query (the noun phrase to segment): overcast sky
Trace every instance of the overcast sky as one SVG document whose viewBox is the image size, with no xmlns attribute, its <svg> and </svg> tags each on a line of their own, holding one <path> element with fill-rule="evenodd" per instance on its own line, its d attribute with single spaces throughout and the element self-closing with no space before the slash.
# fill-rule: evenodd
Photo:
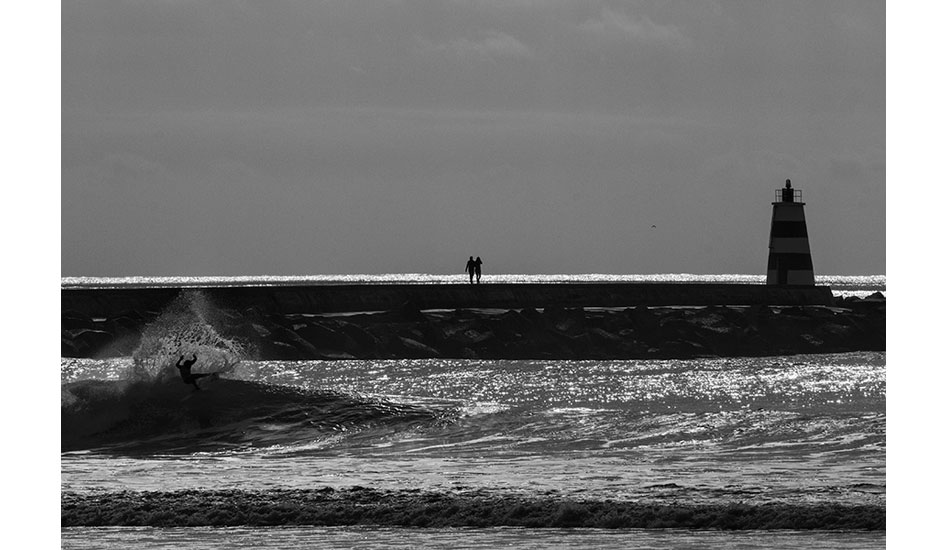
<svg viewBox="0 0 950 550">
<path fill-rule="evenodd" d="M 481 255 L 486 273 L 765 273 L 773 192 L 788 178 L 802 190 L 816 274 L 885 274 L 885 4 L 870 0 L 692 1 L 472 0 L 300 1 L 78 0 L 62 3 L 62 275 L 286 275 L 401 272 L 460 273 L 469 255 Z"/>
</svg>

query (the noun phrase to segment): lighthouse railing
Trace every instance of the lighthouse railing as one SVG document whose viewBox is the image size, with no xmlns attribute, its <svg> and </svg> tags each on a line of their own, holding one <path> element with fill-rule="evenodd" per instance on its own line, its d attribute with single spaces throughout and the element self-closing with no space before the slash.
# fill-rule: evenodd
<svg viewBox="0 0 950 550">
<path fill-rule="evenodd" d="M 775 190 L 775 202 L 787 202 L 802 203 L 802 191 L 799 189 L 780 188 Z"/>
</svg>

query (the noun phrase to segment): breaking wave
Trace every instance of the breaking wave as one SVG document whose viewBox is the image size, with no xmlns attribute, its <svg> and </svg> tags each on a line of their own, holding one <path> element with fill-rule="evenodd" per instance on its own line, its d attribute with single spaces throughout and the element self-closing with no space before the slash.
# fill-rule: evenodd
<svg viewBox="0 0 950 550">
<path fill-rule="evenodd" d="M 117 452 L 143 452 L 190 453 L 203 451 L 251 450 L 277 446 L 304 445 L 349 433 L 386 426 L 390 429 L 409 429 L 414 425 L 437 422 L 456 413 L 450 408 L 392 403 L 384 400 L 350 395 L 329 391 L 317 391 L 238 380 L 219 379 L 209 384 L 204 391 L 194 391 L 176 380 L 154 381 L 108 381 L 86 380 L 65 384 L 62 389 L 62 451 L 105 448 Z"/>
<path fill-rule="evenodd" d="M 828 503 L 798 504 L 769 503 L 754 505 L 739 503 L 703 505 L 605 500 L 575 500 L 556 495 L 529 496 L 488 491 L 466 492 L 426 492 L 417 490 L 385 491 L 357 487 L 340 491 L 328 488 L 314 490 L 127 492 L 92 495 L 63 493 L 62 526 L 88 525 L 174 526 L 379 525 L 425 528 L 444 527 L 491 527 L 644 529 L 760 529 L 885 530 L 887 512 L 883 506 L 843 505 Z"/>
<path fill-rule="evenodd" d="M 427 422 L 453 413 L 451 407 L 444 409 L 394 403 L 336 392 L 312 390 L 234 379 L 226 377 L 248 356 L 248 346 L 238 340 L 222 336 L 217 327 L 221 326 L 223 313 L 214 307 L 199 290 L 182 292 L 143 332 L 141 343 L 134 353 L 128 371 L 120 380 L 81 380 L 62 384 L 61 393 L 62 451 L 100 448 L 139 452 L 184 452 L 253 449 L 270 446 L 305 444 L 341 433 L 383 424 Z M 201 392 L 182 381 L 175 365 L 179 357 L 195 354 L 199 359 L 192 372 L 218 374 L 200 380 Z"/>
</svg>

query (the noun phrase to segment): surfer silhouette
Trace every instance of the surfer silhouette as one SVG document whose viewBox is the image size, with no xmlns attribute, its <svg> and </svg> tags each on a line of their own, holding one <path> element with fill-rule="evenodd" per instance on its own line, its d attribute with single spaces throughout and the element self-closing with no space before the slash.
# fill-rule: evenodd
<svg viewBox="0 0 950 550">
<path fill-rule="evenodd" d="M 464 269 L 468 272 L 470 280 L 470 284 L 472 284 L 477 269 L 480 274 L 480 268 L 478 263 L 475 261 L 471 255 Z"/>
<path fill-rule="evenodd" d="M 475 260 L 475 267 L 474 265 L 476 284 L 480 283 L 481 273 L 481 269 L 482 261 L 479 255 Z"/>
<path fill-rule="evenodd" d="M 183 355 L 180 356 L 176 366 L 179 370 L 183 381 L 186 384 L 193 384 L 197 390 L 201 390 L 196 381 L 201 378 L 209 376 L 214 373 L 200 373 L 194 374 L 191 372 L 191 368 L 198 359 L 195 353 L 192 358 L 193 359 L 185 360 Z"/>
</svg>

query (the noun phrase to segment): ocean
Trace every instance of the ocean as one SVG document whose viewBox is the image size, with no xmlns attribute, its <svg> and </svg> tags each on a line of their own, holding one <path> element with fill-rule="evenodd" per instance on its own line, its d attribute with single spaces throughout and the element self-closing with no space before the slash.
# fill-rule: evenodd
<svg viewBox="0 0 950 550">
<path fill-rule="evenodd" d="M 278 276 L 269 275 L 255 276 L 214 276 L 168 277 L 132 276 L 120 277 L 61 277 L 61 288 L 110 288 L 164 286 L 187 287 L 216 286 L 264 286 L 287 285 L 394 284 L 457 284 L 467 282 L 464 275 L 409 273 L 388 274 L 353 274 Z M 766 275 L 730 274 L 669 274 L 485 274 L 481 280 L 487 284 L 526 283 L 677 283 L 766 284 Z M 876 292 L 886 293 L 886 275 L 816 275 L 816 284 L 830 287 L 834 295 L 844 297 L 853 296 L 861 298 Z"/>
<path fill-rule="evenodd" d="M 173 358 L 134 356 L 97 359 L 61 358 L 62 418 L 61 488 L 64 508 L 101 499 L 126 502 L 126 526 L 62 527 L 62 548 L 449 548 L 884 548 L 885 532 L 874 519 L 883 517 L 886 504 L 886 353 L 880 351 L 837 354 L 676 360 L 480 360 L 450 359 L 270 361 L 234 356 L 218 380 L 204 380 L 202 393 L 180 383 Z M 63 287 L 252 285 L 414 282 L 434 284 L 460 282 L 460 277 L 411 275 L 386 276 L 63 279 Z M 759 282 L 758 276 L 651 275 L 647 276 L 487 276 L 483 282 L 592 282 L 604 281 Z M 149 512 L 149 495 L 175 495 L 177 505 L 200 526 L 135 526 Z M 884 277 L 826 277 L 835 295 L 861 297 L 886 290 Z M 167 322 L 174 335 L 151 331 L 149 338 L 171 338 L 235 355 L 241 346 Z M 285 519 L 309 513 L 318 501 L 323 526 L 286 525 Z M 369 510 L 380 522 L 359 520 Z"/>
</svg>

